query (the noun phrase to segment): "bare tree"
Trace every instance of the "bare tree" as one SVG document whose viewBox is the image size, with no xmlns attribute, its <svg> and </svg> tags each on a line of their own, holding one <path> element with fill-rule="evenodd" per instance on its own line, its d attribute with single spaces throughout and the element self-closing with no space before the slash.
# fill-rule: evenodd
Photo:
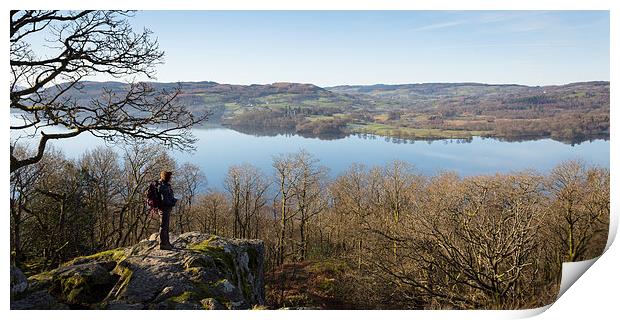
<svg viewBox="0 0 620 320">
<path fill-rule="evenodd" d="M 86 209 L 85 194 L 89 187 L 89 178 L 87 173 L 79 168 L 75 163 L 66 159 L 62 153 L 52 149 L 46 155 L 42 161 L 31 167 L 21 169 L 13 173 L 25 174 L 36 173 L 29 182 L 33 185 L 25 185 L 26 181 L 20 181 L 21 185 L 15 185 L 26 193 L 13 198 L 11 202 L 20 207 L 13 209 L 19 213 L 19 219 L 13 218 L 13 223 L 28 223 L 30 231 L 27 242 L 29 246 L 37 248 L 39 253 L 36 259 L 43 269 L 54 266 L 68 256 L 74 255 L 80 244 L 87 245 L 86 236 L 92 226 L 92 215 Z M 19 201 L 19 197 L 28 197 L 23 201 Z M 19 237 L 23 235 L 20 230 L 14 230 L 20 232 Z M 12 183 L 19 182 L 15 179 Z M 22 179 L 27 177 L 22 175 Z"/>
<path fill-rule="evenodd" d="M 211 191 L 206 194 L 202 195 L 198 198 L 198 205 L 192 209 L 192 225 L 195 225 L 201 232 L 226 236 L 230 235 L 228 231 L 229 225 L 226 215 L 228 211 L 228 204 L 225 193 L 215 191 Z"/>
<path fill-rule="evenodd" d="M 367 216 L 371 213 L 372 208 L 370 199 L 369 178 L 365 165 L 353 164 L 346 172 L 338 177 L 330 186 L 330 193 L 333 200 L 334 213 L 336 214 L 335 221 L 332 221 L 332 227 L 337 228 L 337 237 L 345 241 L 348 239 L 354 239 L 356 248 L 355 253 L 358 269 L 361 268 L 363 260 L 363 250 L 365 235 L 362 231 L 363 226 Z"/>
<path fill-rule="evenodd" d="M 558 230 L 554 233 L 559 239 L 559 245 L 562 249 L 560 263 L 566 261 L 573 262 L 592 258 L 601 254 L 604 247 L 608 229 L 610 208 L 609 203 L 609 171 L 601 168 L 587 168 L 582 161 L 568 161 L 561 164 L 552 170 L 549 181 L 550 189 L 553 193 L 551 208 L 554 217 L 553 226 Z M 599 237 L 598 245 L 592 244 Z"/>
<path fill-rule="evenodd" d="M 10 203 L 11 225 L 11 241 L 12 259 L 18 264 L 22 258 L 22 249 L 24 245 L 22 238 L 23 226 L 27 221 L 33 217 L 27 207 L 32 199 L 36 197 L 36 189 L 37 179 L 41 176 L 45 174 L 43 166 L 31 166 L 22 168 L 11 173 L 10 178 Z M 15 151 L 20 154 L 27 154 L 24 146 L 19 145 Z"/>
<path fill-rule="evenodd" d="M 279 209 L 275 214 L 280 222 L 279 226 L 276 253 L 276 263 L 279 265 L 283 264 L 287 253 L 287 236 L 286 238 L 287 227 L 294 216 L 294 211 L 292 210 L 290 201 L 294 195 L 293 187 L 297 182 L 299 178 L 296 174 L 295 165 L 293 155 L 280 155 L 274 158 L 272 165 L 275 170 L 277 189 L 277 195 L 274 199 L 274 207 Z"/>
<path fill-rule="evenodd" d="M 293 155 L 295 176 L 297 178 L 292 185 L 295 203 L 295 215 L 298 222 L 299 237 L 298 256 L 299 260 L 305 260 L 308 249 L 308 222 L 326 209 L 327 204 L 327 200 L 325 196 L 326 190 L 327 168 L 318 165 L 318 160 L 305 150 L 303 150 Z"/>
<path fill-rule="evenodd" d="M 207 184 L 207 180 L 206 177 L 199 167 L 193 164 L 185 163 L 178 168 L 178 169 L 173 182 L 176 194 L 183 194 L 184 196 L 180 198 L 176 205 L 176 213 L 175 229 L 180 233 L 187 232 L 192 224 L 192 217 L 191 213 L 195 203 L 195 199 L 198 193 L 200 188 Z"/>
<path fill-rule="evenodd" d="M 106 248 L 111 245 L 112 225 L 114 215 L 115 205 L 120 202 L 122 192 L 123 180 L 123 176 L 119 162 L 119 155 L 112 148 L 99 147 L 91 151 L 86 152 L 80 160 L 80 167 L 87 172 L 93 182 L 85 196 L 88 209 L 94 217 L 94 221 L 90 236 L 91 242 L 91 247 L 97 249 Z"/>
<path fill-rule="evenodd" d="M 159 50 L 157 41 L 152 38 L 152 32 L 146 29 L 139 33 L 134 33 L 127 19 L 134 13 L 123 11 L 29 11 L 10 11 L 10 70 L 11 78 L 10 109 L 18 114 L 19 121 L 11 126 L 11 130 L 27 130 L 32 137 L 39 137 L 37 150 L 31 155 L 19 156 L 11 146 L 10 163 L 11 172 L 41 160 L 49 140 L 70 138 L 86 132 L 109 141 L 144 139 L 154 139 L 171 148 L 192 149 L 195 139 L 189 132 L 191 126 L 206 119 L 207 114 L 195 116 L 185 107 L 174 103 L 181 89 L 155 91 L 149 83 L 131 82 L 119 90 L 104 89 L 100 97 L 82 101 L 75 95 L 82 87 L 81 81 L 89 76 L 104 75 L 119 78 L 141 75 L 153 80 L 156 65 L 162 62 L 163 52 Z M 45 39 L 42 44 L 36 41 L 41 38 Z"/>
<path fill-rule="evenodd" d="M 233 231 L 235 237 L 243 237 L 258 236 L 259 227 L 258 223 L 261 210 L 266 204 L 266 200 L 265 195 L 269 186 L 263 173 L 257 168 L 248 164 L 231 166 L 225 179 L 224 184 L 230 198 L 231 209 L 234 219 L 234 226 Z"/>
<path fill-rule="evenodd" d="M 375 265 L 403 288 L 403 296 L 415 301 L 435 302 L 441 305 L 449 305 L 456 308 L 479 308 L 483 306 L 498 308 L 508 308 L 522 302 L 521 298 L 539 289 L 538 254 L 541 242 L 537 239 L 544 212 L 541 206 L 543 200 L 541 194 L 542 178 L 534 175 L 516 175 L 492 177 L 474 177 L 461 181 L 453 175 L 443 175 L 436 178 L 426 190 L 424 197 L 424 210 L 416 210 L 401 217 L 400 224 L 391 239 L 386 237 L 383 250 L 387 249 L 389 242 L 397 242 L 399 246 L 398 259 L 380 258 L 381 249 L 376 249 Z"/>
</svg>

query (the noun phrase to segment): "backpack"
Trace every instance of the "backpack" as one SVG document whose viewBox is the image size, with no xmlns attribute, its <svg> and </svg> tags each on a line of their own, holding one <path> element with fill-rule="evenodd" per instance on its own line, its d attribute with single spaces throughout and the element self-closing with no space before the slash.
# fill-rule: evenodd
<svg viewBox="0 0 620 320">
<path fill-rule="evenodd" d="M 162 202 L 162 198 L 159 189 L 160 184 L 159 181 L 152 181 L 145 192 L 145 199 L 147 206 L 151 209 L 159 209 L 161 206 Z"/>
</svg>

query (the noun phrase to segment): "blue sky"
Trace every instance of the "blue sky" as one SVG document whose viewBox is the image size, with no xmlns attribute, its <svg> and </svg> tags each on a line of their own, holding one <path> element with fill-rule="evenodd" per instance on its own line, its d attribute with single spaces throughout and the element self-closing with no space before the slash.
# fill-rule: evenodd
<svg viewBox="0 0 620 320">
<path fill-rule="evenodd" d="M 157 81 L 211 81 L 240 84 L 286 82 L 313 83 L 322 86 L 349 84 L 448 82 L 516 83 L 531 85 L 559 84 L 593 80 L 609 80 L 609 15 L 606 11 L 141 11 L 131 21 L 136 28 L 147 27 L 158 37 L 161 48 L 166 52 L 165 64 L 158 68 Z"/>
</svg>

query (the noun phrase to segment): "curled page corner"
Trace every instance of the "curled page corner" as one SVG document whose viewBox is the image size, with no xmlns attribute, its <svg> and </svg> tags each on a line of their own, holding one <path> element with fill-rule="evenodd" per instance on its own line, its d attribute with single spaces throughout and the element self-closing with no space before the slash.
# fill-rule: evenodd
<svg viewBox="0 0 620 320">
<path fill-rule="evenodd" d="M 516 311 L 507 317 L 507 319 L 521 319 L 530 318 L 541 314 L 551 307 L 552 303 L 542 307 L 531 309 L 525 309 Z"/>
<path fill-rule="evenodd" d="M 618 227 L 618 215 L 617 210 L 611 210 L 610 212 L 608 237 L 605 249 L 604 248 L 603 254 L 607 251 L 613 242 L 616 236 Z M 613 213 L 616 212 L 616 214 Z"/>
<path fill-rule="evenodd" d="M 562 265 L 562 276 L 561 280 L 560 287 L 556 300 L 560 298 L 589 268 L 598 260 L 600 256 L 593 259 L 575 262 L 564 262 Z"/>
</svg>

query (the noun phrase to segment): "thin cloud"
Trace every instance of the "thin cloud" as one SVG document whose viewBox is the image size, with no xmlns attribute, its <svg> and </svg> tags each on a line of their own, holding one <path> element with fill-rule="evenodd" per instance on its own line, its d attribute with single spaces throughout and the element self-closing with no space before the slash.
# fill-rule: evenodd
<svg viewBox="0 0 620 320">
<path fill-rule="evenodd" d="M 540 19 L 534 20 L 531 19 L 527 20 L 519 21 L 519 23 L 515 23 L 511 25 L 507 26 L 506 31 L 511 32 L 530 32 L 544 30 L 550 27 L 563 27 L 559 23 L 555 21 L 551 21 L 548 19 L 542 20 L 544 19 Z"/>
<path fill-rule="evenodd" d="M 411 31 L 424 31 L 435 30 L 466 25 L 487 25 L 491 24 L 496 25 L 499 29 L 494 30 L 505 32 L 531 32 L 545 29 L 554 24 L 559 25 L 559 22 L 552 18 L 547 16 L 548 11 L 527 11 L 525 12 L 487 12 L 476 14 L 473 18 L 444 21 L 433 23 L 413 28 Z"/>
<path fill-rule="evenodd" d="M 484 48 L 507 47 L 535 48 L 538 47 L 543 48 L 550 47 L 548 48 L 561 47 L 577 47 L 577 45 L 572 43 L 491 43 L 487 44 L 476 44 L 466 45 L 444 46 L 440 46 L 435 48 L 442 49 L 456 49 L 479 48 Z"/>
<path fill-rule="evenodd" d="M 410 30 L 413 31 L 424 31 L 441 29 L 464 25 L 471 24 L 486 24 L 497 23 L 515 19 L 517 17 L 513 14 L 509 13 L 497 13 L 494 12 L 490 13 L 483 13 L 474 18 L 453 20 L 449 21 L 439 22 L 417 27 Z"/>
<path fill-rule="evenodd" d="M 424 31 L 440 29 L 452 27 L 465 24 L 471 22 L 467 20 L 454 20 L 456 21 L 451 21 L 439 23 L 431 24 L 415 28 L 410 31 Z"/>
</svg>

